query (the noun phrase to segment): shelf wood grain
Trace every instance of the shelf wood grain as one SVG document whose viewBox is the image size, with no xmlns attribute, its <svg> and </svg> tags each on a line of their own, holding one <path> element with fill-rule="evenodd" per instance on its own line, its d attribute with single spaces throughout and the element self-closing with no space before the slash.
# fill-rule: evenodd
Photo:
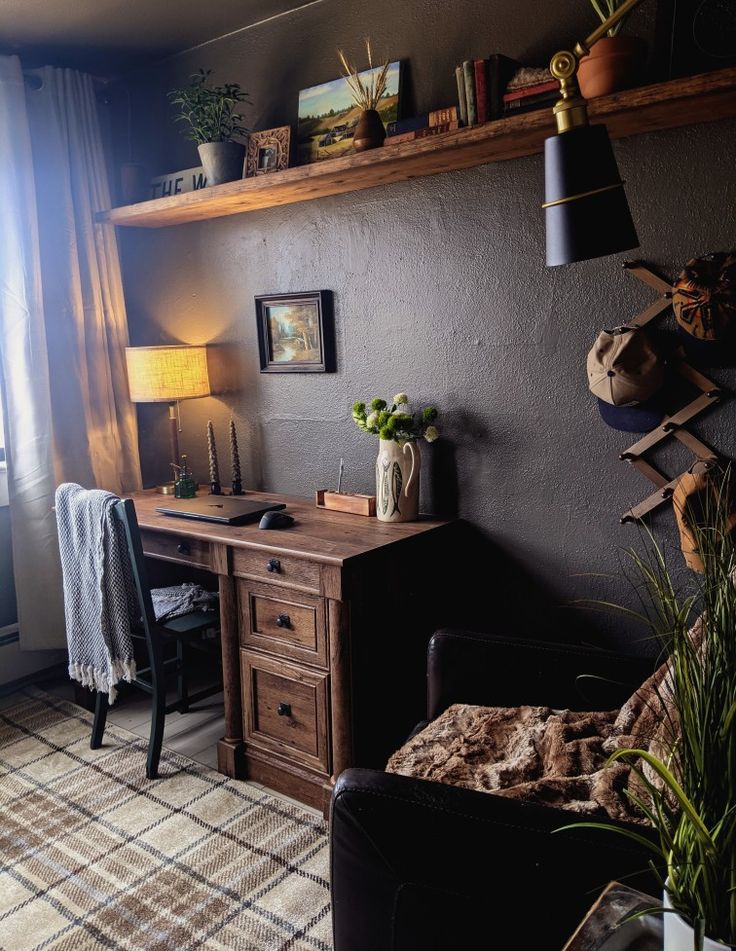
<svg viewBox="0 0 736 951">
<path fill-rule="evenodd" d="M 544 139 L 555 132 L 550 108 L 529 113 L 410 142 L 388 144 L 382 148 L 186 193 L 112 209 L 98 214 L 98 220 L 118 225 L 156 228 L 275 207 L 535 154 L 543 151 Z M 612 139 L 664 129 L 679 127 L 736 116 L 736 67 L 629 90 L 589 101 L 590 121 L 606 123 Z"/>
</svg>

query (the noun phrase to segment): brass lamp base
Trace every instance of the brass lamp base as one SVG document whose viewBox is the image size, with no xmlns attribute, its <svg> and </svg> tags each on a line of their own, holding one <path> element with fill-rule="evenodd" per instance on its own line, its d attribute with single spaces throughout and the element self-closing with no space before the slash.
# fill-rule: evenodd
<svg viewBox="0 0 736 951">
<path fill-rule="evenodd" d="M 156 486 L 156 492 L 163 495 L 174 495 L 175 491 L 175 486 L 173 481 L 168 483 L 167 483 Z"/>
</svg>

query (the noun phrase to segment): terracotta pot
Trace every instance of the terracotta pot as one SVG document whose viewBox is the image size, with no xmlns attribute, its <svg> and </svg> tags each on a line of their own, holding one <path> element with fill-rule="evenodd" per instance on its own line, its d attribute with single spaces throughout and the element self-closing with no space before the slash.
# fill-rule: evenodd
<svg viewBox="0 0 736 951">
<path fill-rule="evenodd" d="M 416 519 L 418 514 L 419 484 L 421 461 L 419 446 L 414 442 L 399 443 L 393 440 L 381 440 L 376 466 L 376 515 L 379 520 L 393 522 L 411 521 Z"/>
<path fill-rule="evenodd" d="M 208 186 L 241 179 L 243 175 L 243 170 L 245 155 L 245 145 L 237 142 L 215 142 L 198 145 L 198 150 L 206 176 Z"/>
<path fill-rule="evenodd" d="M 375 109 L 363 111 L 355 128 L 354 139 L 354 146 L 356 153 L 382 146 L 386 136 L 386 131 L 379 114 Z"/>
<path fill-rule="evenodd" d="M 634 85 L 640 76 L 645 61 L 646 45 L 640 38 L 617 35 L 613 37 L 605 37 L 593 44 L 589 54 L 580 60 L 577 76 L 581 92 L 586 99 L 602 96 Z"/>
</svg>

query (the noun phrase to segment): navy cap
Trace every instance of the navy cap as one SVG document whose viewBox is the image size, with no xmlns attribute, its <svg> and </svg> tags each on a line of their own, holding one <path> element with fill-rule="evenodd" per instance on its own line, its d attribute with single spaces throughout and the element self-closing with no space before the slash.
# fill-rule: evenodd
<svg viewBox="0 0 736 951">
<path fill-rule="evenodd" d="M 664 415 L 660 407 L 653 401 L 649 401 L 626 405 L 616 406 L 599 398 L 598 405 L 600 414 L 605 423 L 615 429 L 627 432 L 638 433 L 646 433 L 658 426 Z"/>
</svg>

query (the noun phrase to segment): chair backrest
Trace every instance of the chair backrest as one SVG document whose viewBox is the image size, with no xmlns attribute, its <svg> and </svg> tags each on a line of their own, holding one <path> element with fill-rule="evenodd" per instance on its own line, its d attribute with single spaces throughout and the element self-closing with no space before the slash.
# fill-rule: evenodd
<svg viewBox="0 0 736 951">
<path fill-rule="evenodd" d="M 114 513 L 123 528 L 129 554 L 134 584 L 146 634 L 149 635 L 156 622 L 145 565 L 145 561 L 137 518 L 133 499 L 124 499 L 117 502 L 113 508 Z"/>
</svg>

